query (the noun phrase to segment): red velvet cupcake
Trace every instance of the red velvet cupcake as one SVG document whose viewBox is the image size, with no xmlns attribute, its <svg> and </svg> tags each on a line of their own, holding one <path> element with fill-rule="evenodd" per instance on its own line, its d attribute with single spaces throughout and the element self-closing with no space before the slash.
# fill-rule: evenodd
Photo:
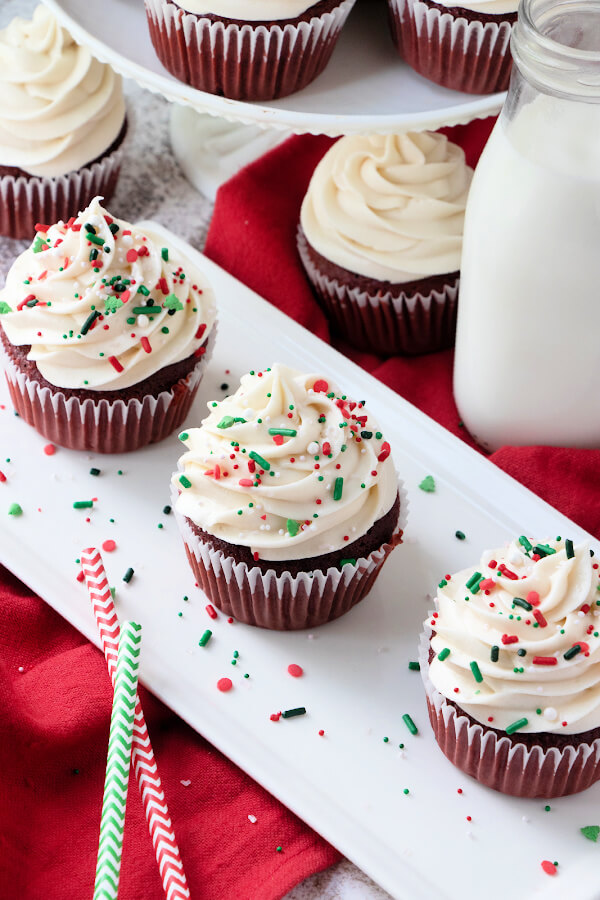
<svg viewBox="0 0 600 900">
<path fill-rule="evenodd" d="M 107 453 L 129 451 L 160 440 L 181 425 L 196 394 L 214 339 L 215 309 L 213 293 L 204 276 L 156 235 L 108 215 L 96 198 L 78 217 L 50 226 L 40 224 L 33 245 L 16 259 L 8 274 L 5 288 L 0 293 L 0 347 L 11 397 L 18 414 L 51 441 L 73 449 Z"/>
<path fill-rule="evenodd" d="M 336 331 L 355 346 L 383 355 L 424 353 L 453 345 L 454 339 L 464 212 L 473 171 L 466 165 L 463 151 L 440 133 L 421 132 L 401 135 L 344 137 L 332 146 L 316 168 L 302 206 L 297 245 L 304 268 Z"/>
<path fill-rule="evenodd" d="M 65 220 L 99 194 L 110 199 L 115 187 L 121 163 L 122 145 L 126 132 L 125 108 L 120 77 L 110 67 L 93 58 L 86 48 L 78 45 L 45 7 L 39 6 L 30 21 L 17 17 L 0 34 L 0 58 L 2 65 L 0 100 L 0 234 L 15 238 L 29 238 L 37 222 L 50 223 Z"/>
<path fill-rule="evenodd" d="M 150 36 L 159 59 L 172 75 L 198 89 L 232 99 L 264 101 L 286 96 L 303 88 L 321 73 L 329 61 L 341 29 L 356 0 L 250 0 L 145 0 Z"/>
<path fill-rule="evenodd" d="M 209 415 L 200 426 L 179 436 L 189 449 L 180 459 L 179 470 L 173 477 L 176 511 L 193 574 L 211 602 L 226 614 L 246 623 L 280 631 L 314 627 L 342 615 L 367 595 L 392 549 L 401 542 L 407 514 L 407 499 L 395 472 L 388 443 L 362 402 L 357 404 L 338 392 L 322 376 L 302 374 L 278 364 L 269 369 L 244 376 L 237 392 L 219 403 L 209 403 Z"/>
<path fill-rule="evenodd" d="M 393 40 L 406 62 L 420 74 L 442 86 L 474 94 L 486 94 L 505 91 L 508 87 L 512 64 L 510 49 L 511 30 L 517 18 L 518 0 L 471 0 L 458 4 L 453 0 L 388 0 L 390 22 Z"/>
<path fill-rule="evenodd" d="M 435 613 L 426 621 L 420 656 L 430 720 L 442 751 L 458 768 L 494 790 L 518 796 L 553 798 L 581 791 L 600 779 L 600 638 L 597 629 L 598 574 L 586 543 L 574 547 L 572 540 L 560 538 L 537 544 L 523 536 L 507 548 L 485 552 L 477 568 L 469 568 L 440 583 Z"/>
</svg>

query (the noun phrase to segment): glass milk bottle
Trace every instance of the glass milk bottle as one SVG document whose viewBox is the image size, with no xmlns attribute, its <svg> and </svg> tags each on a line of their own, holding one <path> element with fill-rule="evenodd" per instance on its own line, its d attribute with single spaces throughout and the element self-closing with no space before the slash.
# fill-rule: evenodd
<svg viewBox="0 0 600 900">
<path fill-rule="evenodd" d="M 466 209 L 453 389 L 461 418 L 475 439 L 488 450 L 504 445 L 543 444 L 600 447 L 600 0 L 522 0 L 512 39 L 513 73 L 507 101 L 476 169 Z"/>
</svg>

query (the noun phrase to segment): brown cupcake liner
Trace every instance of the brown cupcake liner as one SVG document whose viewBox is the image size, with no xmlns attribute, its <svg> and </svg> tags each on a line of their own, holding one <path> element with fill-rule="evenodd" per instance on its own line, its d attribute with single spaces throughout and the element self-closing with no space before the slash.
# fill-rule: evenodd
<svg viewBox="0 0 600 900">
<path fill-rule="evenodd" d="M 238 100 L 269 100 L 286 96 L 303 88 L 321 73 L 329 61 L 340 31 L 356 0 L 343 0 L 332 10 L 309 20 L 291 24 L 277 25 L 228 24 L 186 12 L 169 0 L 144 0 L 151 39 L 158 58 L 172 75 L 200 90 Z"/>
<path fill-rule="evenodd" d="M 52 224 L 61 220 L 66 221 L 88 205 L 92 198 L 99 195 L 108 201 L 114 192 L 123 156 L 122 145 L 118 145 L 114 150 L 90 165 L 62 176 L 54 177 L 0 175 L 0 234 L 7 237 L 32 240 L 36 223 Z"/>
<path fill-rule="evenodd" d="M 68 397 L 58 388 L 43 387 L 18 369 L 6 354 L 2 353 L 8 387 L 14 407 L 19 416 L 51 442 L 71 449 L 103 453 L 129 452 L 162 440 L 179 428 L 188 414 L 207 364 L 207 353 L 187 376 L 178 380 L 169 391 L 162 391 L 155 396 L 149 394 L 141 400 L 134 398 L 127 401 L 102 397 L 98 401 Z"/>
<path fill-rule="evenodd" d="M 247 624 L 274 630 L 289 631 L 315 627 L 335 619 L 347 612 L 368 594 L 389 554 L 402 540 L 408 512 L 408 499 L 402 484 L 399 484 L 400 512 L 398 523 L 390 540 L 364 558 L 357 560 L 355 564 L 346 564 L 340 569 L 332 567 L 325 572 L 319 571 L 277 575 L 273 569 L 263 573 L 259 567 L 249 568 L 245 562 L 238 562 L 200 540 L 194 533 L 185 517 L 176 512 L 190 566 L 199 585 L 211 602 L 225 614 Z M 173 506 L 177 500 L 174 490 Z"/>
<path fill-rule="evenodd" d="M 473 94 L 488 94 L 507 90 L 512 66 L 510 43 L 513 16 L 510 22 L 498 15 L 499 22 L 468 20 L 418 0 L 388 0 L 390 22 L 393 40 L 406 62 L 421 75 L 445 87 Z"/>
<path fill-rule="evenodd" d="M 410 295 L 389 293 L 373 295 L 359 288 L 351 288 L 321 273 L 311 259 L 303 230 L 298 227 L 297 244 L 301 260 L 314 289 L 321 301 L 330 320 L 338 332 L 355 347 L 382 355 L 414 355 L 435 351 L 453 346 L 455 337 L 459 281 L 456 277 L 441 291 L 434 290 L 427 294 L 418 293 Z"/>
<path fill-rule="evenodd" d="M 583 791 L 600 779 L 600 738 L 590 743 L 576 743 L 560 748 L 529 747 L 506 737 L 499 737 L 495 731 L 473 722 L 453 706 L 434 686 L 428 677 L 431 631 L 429 627 L 421 637 L 419 657 L 421 672 L 425 687 L 429 718 L 437 741 L 445 756 L 458 768 L 486 786 L 503 793 L 521 797 L 551 799 Z"/>
</svg>

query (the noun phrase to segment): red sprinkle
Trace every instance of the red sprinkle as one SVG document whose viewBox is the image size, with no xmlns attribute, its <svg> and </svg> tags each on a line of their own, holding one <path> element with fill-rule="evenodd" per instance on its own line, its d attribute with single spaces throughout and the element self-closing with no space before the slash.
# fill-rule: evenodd
<svg viewBox="0 0 600 900">
<path fill-rule="evenodd" d="M 533 615 L 536 620 L 541 627 L 547 627 L 547 621 L 539 609 L 533 609 Z"/>
<path fill-rule="evenodd" d="M 287 669 L 288 673 L 293 677 L 297 678 L 303 676 L 303 671 L 302 667 L 296 664 L 290 664 Z"/>
<path fill-rule="evenodd" d="M 113 552 L 117 546 L 115 540 L 110 539 L 103 542 L 102 547 L 105 552 Z"/>
<path fill-rule="evenodd" d="M 225 677 L 218 680 L 217 685 L 218 690 L 222 692 L 227 692 L 231 690 L 233 686 L 233 684 L 230 678 Z"/>
<path fill-rule="evenodd" d="M 127 262 L 132 263 L 136 262 L 138 258 L 138 251 L 134 248 L 130 248 L 127 252 L 126 256 Z"/>
<path fill-rule="evenodd" d="M 227 620 L 227 621 L 229 624 L 233 624 L 234 622 L 234 621 L 233 617 L 229 617 Z"/>
<path fill-rule="evenodd" d="M 83 571 L 81 570 L 76 577 L 76 580 L 80 583 L 84 581 L 84 576 L 85 578 Z"/>
<path fill-rule="evenodd" d="M 497 567 L 497 561 L 493 559 L 488 563 L 488 567 L 494 569 Z"/>
<path fill-rule="evenodd" d="M 391 448 L 389 442 L 385 441 L 381 445 L 381 450 L 377 457 L 378 461 L 382 462 L 390 456 Z"/>
<path fill-rule="evenodd" d="M 535 665 L 554 666 L 558 662 L 556 657 L 548 657 L 534 656 L 531 662 Z"/>
<path fill-rule="evenodd" d="M 480 588 L 484 590 L 484 591 L 488 591 L 495 587 L 495 583 L 492 579 L 488 578 L 481 581 L 480 584 Z"/>
<path fill-rule="evenodd" d="M 206 329 L 206 324 L 201 324 L 198 328 L 196 333 L 195 336 L 196 339 L 201 339 Z"/>
<path fill-rule="evenodd" d="M 5 474 L 1 471 L 0 472 L 0 483 L 2 483 L 6 482 L 7 479 Z"/>
<path fill-rule="evenodd" d="M 331 452 L 331 447 L 329 442 L 324 442 L 322 446 L 322 451 L 324 455 L 328 456 Z"/>
<path fill-rule="evenodd" d="M 211 618 L 212 619 L 217 619 L 218 615 L 212 604 L 208 604 L 205 608 L 206 611 Z"/>
<path fill-rule="evenodd" d="M 43 232 L 45 233 L 49 230 L 49 226 L 45 224 L 41 223 L 37 223 L 34 227 L 35 231 Z"/>
<path fill-rule="evenodd" d="M 51 443 L 49 443 L 45 445 L 43 449 L 45 454 L 49 456 L 53 455 L 56 451 L 56 446 Z"/>
<path fill-rule="evenodd" d="M 159 280 L 158 285 L 163 294 L 166 295 L 169 293 L 169 290 L 167 282 L 165 278 L 161 277 Z"/>
<path fill-rule="evenodd" d="M 557 869 L 553 862 L 547 860 L 541 861 L 541 866 L 544 872 L 548 875 L 553 876 L 557 874 Z"/>
<path fill-rule="evenodd" d="M 581 612 L 584 612 L 582 613 L 587 614 L 590 610 L 590 605 L 588 604 L 584 604 L 581 608 Z"/>
<path fill-rule="evenodd" d="M 284 440 L 284 436 L 282 435 L 273 435 L 273 440 L 276 445 L 280 446 L 283 444 Z"/>
<path fill-rule="evenodd" d="M 538 606 L 540 602 L 540 597 L 537 591 L 531 590 L 533 591 L 529 591 L 526 597 L 527 602 L 531 603 L 534 606 Z"/>
<path fill-rule="evenodd" d="M 506 644 L 510 644 L 518 642 L 519 639 L 517 635 L 513 635 L 503 634 L 502 637 L 502 643 L 506 645 Z"/>
<path fill-rule="evenodd" d="M 270 715 L 270 720 L 274 722 L 278 722 L 279 721 L 281 716 L 281 712 L 279 712 Z"/>
<path fill-rule="evenodd" d="M 108 358 L 108 360 L 118 373 L 123 371 L 123 367 L 115 356 L 112 356 Z"/>
<path fill-rule="evenodd" d="M 253 479 L 243 478 L 239 480 L 239 485 L 245 487 L 252 487 L 254 483 Z"/>
<path fill-rule="evenodd" d="M 152 349 L 149 341 L 147 337 L 143 336 L 140 340 L 141 345 L 144 350 L 148 354 L 152 352 Z"/>
<path fill-rule="evenodd" d="M 507 568 L 502 562 L 499 566 L 499 569 L 502 575 L 512 580 L 518 580 L 518 575 Z"/>
<path fill-rule="evenodd" d="M 328 382 L 323 379 L 318 379 L 313 386 L 313 390 L 316 392 L 322 392 L 327 393 L 329 389 Z"/>
<path fill-rule="evenodd" d="M 320 737 L 321 736 L 324 736 L 325 733 L 323 729 L 320 729 L 318 733 Z"/>
</svg>

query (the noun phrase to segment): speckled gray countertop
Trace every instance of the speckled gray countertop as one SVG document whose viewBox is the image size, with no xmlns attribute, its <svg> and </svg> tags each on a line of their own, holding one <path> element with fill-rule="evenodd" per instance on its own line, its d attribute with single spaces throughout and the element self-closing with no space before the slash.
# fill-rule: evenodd
<svg viewBox="0 0 600 900">
<path fill-rule="evenodd" d="M 171 153 L 168 134 L 169 104 L 161 98 L 144 91 L 128 80 L 124 85 L 128 101 L 129 121 L 123 165 L 119 183 L 110 207 L 115 214 L 133 221 L 150 218 L 157 220 L 199 249 L 203 247 L 212 211 L 212 203 L 192 188 Z M 290 892 L 284 900 L 390 900 L 389 895 L 376 886 L 368 877 L 348 861 L 344 861 L 324 872 L 309 878 Z M 15 15 L 30 15 L 36 4 L 35 0 L 3 0 L 0 9 L 0 27 L 4 27 Z M 0 284 L 4 283 L 5 274 L 17 254 L 27 247 L 27 242 L 0 238 Z"/>
</svg>

